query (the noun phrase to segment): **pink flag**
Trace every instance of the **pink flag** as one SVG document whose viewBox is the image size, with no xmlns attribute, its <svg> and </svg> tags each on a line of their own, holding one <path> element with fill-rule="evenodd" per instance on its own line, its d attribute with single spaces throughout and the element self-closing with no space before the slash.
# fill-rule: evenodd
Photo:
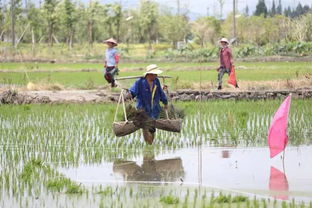
<svg viewBox="0 0 312 208">
<path fill-rule="evenodd" d="M 287 130 L 288 116 L 290 107 L 291 99 L 291 95 L 289 95 L 284 101 L 279 108 L 275 114 L 270 127 L 268 135 L 268 142 L 270 150 L 270 156 L 271 158 L 275 156 L 284 150 L 287 144 L 288 140 Z"/>
<path fill-rule="evenodd" d="M 288 193 L 289 187 L 286 175 L 284 173 L 277 169 L 273 167 L 271 167 L 270 174 L 269 187 L 270 191 L 272 191 L 275 193 L 272 193 L 274 197 L 279 199 L 286 200 L 288 199 Z"/>
</svg>

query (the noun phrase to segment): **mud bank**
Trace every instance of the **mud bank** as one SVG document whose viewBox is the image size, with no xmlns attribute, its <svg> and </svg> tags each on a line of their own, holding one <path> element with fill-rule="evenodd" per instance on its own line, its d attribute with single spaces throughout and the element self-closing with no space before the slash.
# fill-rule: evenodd
<svg viewBox="0 0 312 208">
<path fill-rule="evenodd" d="M 237 91 L 233 92 L 211 91 L 205 91 L 183 90 L 172 93 L 171 93 L 170 97 L 174 100 L 185 101 L 198 101 L 202 100 L 202 101 L 222 99 L 243 100 L 243 99 L 248 100 L 272 99 L 274 99 L 282 98 L 292 93 L 293 97 L 296 98 L 312 98 L 312 89 L 300 89 L 298 90 L 273 91 Z"/>
<path fill-rule="evenodd" d="M 72 90 L 66 91 L 68 90 L 60 91 L 21 91 L 19 92 L 11 90 L 8 90 L 0 93 L 0 104 L 20 104 L 43 103 L 100 103 L 113 102 L 117 99 L 118 95 L 112 95 L 108 92 L 96 90 Z"/>
<path fill-rule="evenodd" d="M 44 103 L 99 103 L 118 102 L 119 93 L 112 93 L 108 91 L 100 90 L 75 90 L 53 91 L 22 91 L 20 92 L 12 90 L 8 90 L 0 93 L 0 104 L 21 104 Z M 299 89 L 301 90 L 285 91 L 238 91 L 232 92 L 185 90 L 170 93 L 171 100 L 178 101 L 196 101 L 219 100 L 217 99 L 226 100 L 250 100 L 271 99 L 275 99 L 282 98 L 292 93 L 293 97 L 302 99 L 305 98 L 312 98 L 312 89 Z"/>
</svg>

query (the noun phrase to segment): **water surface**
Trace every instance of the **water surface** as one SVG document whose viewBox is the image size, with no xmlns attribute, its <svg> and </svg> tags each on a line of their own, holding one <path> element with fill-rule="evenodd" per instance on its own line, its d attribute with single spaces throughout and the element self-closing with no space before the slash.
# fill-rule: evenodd
<svg viewBox="0 0 312 208">
<path fill-rule="evenodd" d="M 301 201 L 312 201 L 312 146 L 301 146 L 299 147 L 286 147 L 284 163 L 281 154 L 270 160 L 268 148 L 236 148 L 226 147 L 214 148 L 210 147 L 181 149 L 173 152 L 169 152 L 156 155 L 150 151 L 146 151 L 140 156 L 132 158 L 131 160 L 123 161 L 117 158 L 114 162 L 109 162 L 93 165 L 82 164 L 78 167 L 60 168 L 61 172 L 71 179 L 86 185 L 97 184 L 109 184 L 116 183 L 120 184 L 135 183 L 151 183 L 155 184 L 174 183 L 184 185 L 192 185 L 196 186 L 201 185 L 207 187 L 218 188 L 244 194 L 256 194 L 260 196 L 269 197 L 286 200 L 295 199 Z"/>
</svg>

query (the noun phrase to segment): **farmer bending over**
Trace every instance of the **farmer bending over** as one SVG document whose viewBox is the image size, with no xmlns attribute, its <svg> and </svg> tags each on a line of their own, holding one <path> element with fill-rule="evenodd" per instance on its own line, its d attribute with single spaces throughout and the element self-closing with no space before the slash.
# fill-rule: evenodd
<svg viewBox="0 0 312 208">
<path fill-rule="evenodd" d="M 143 109 L 149 117 L 156 120 L 159 116 L 161 109 L 160 104 L 160 100 L 164 105 L 165 109 L 167 109 L 167 105 L 168 103 L 167 98 L 160 84 L 160 80 L 156 77 L 163 72 L 159 69 L 157 65 L 153 64 L 146 67 L 146 71 L 143 77 L 137 80 L 134 84 L 129 90 L 132 97 L 136 97 L 137 102 L 136 107 L 138 110 Z M 152 144 L 154 139 L 154 134 L 156 130 L 155 127 L 151 127 L 145 126 L 143 129 L 143 135 L 145 140 L 148 144 Z"/>
<path fill-rule="evenodd" d="M 117 49 L 115 48 L 118 44 L 117 45 L 117 41 L 112 38 L 109 39 L 104 41 L 104 43 L 106 43 L 108 47 L 106 50 L 105 55 L 105 66 L 104 64 L 105 72 L 104 77 L 107 81 L 107 82 L 111 84 L 111 87 L 116 87 L 114 76 L 117 74 L 118 74 L 118 64 L 120 55 L 118 53 Z"/>
<path fill-rule="evenodd" d="M 225 38 L 223 38 L 220 40 L 221 48 L 219 53 L 220 59 L 220 66 L 218 69 L 218 88 L 216 89 L 221 90 L 222 88 L 222 78 L 225 73 L 226 73 L 229 75 L 230 75 L 233 64 L 233 59 L 232 52 L 228 45 L 229 45 L 229 41 Z M 238 88 L 238 87 L 237 83 L 235 87 Z"/>
</svg>

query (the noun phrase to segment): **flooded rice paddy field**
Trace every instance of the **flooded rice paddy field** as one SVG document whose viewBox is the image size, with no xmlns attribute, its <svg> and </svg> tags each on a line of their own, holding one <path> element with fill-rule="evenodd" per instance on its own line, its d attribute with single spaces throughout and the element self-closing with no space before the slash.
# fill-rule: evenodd
<svg viewBox="0 0 312 208">
<path fill-rule="evenodd" d="M 185 117 L 181 134 L 158 131 L 153 145 L 149 146 L 145 144 L 140 130 L 126 137 L 116 138 L 111 129 L 115 108 L 114 104 L 96 105 L 89 104 L 79 105 L 70 104 L 56 105 L 30 105 L 12 106 L 8 105 L 0 107 L 0 184 L 1 190 L 0 207 L 160 207 L 172 204 L 177 207 L 312 207 L 312 100 L 293 100 L 290 112 L 289 127 L 289 143 L 286 149 L 283 163 L 282 154 L 270 160 L 266 139 L 268 128 L 272 117 L 282 100 L 273 101 L 217 101 L 201 103 L 174 103 L 185 110 Z"/>
</svg>

